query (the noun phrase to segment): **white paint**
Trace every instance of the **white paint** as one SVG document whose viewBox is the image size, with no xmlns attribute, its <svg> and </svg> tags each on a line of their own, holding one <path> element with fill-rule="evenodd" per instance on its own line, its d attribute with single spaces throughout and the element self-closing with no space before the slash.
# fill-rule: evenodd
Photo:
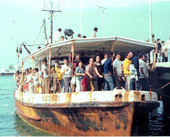
<svg viewBox="0 0 170 137">
<path fill-rule="evenodd" d="M 145 91 L 125 91 L 125 89 L 119 89 L 121 90 L 115 89 L 112 91 L 93 91 L 90 95 L 90 92 L 66 93 L 45 94 L 24 93 L 23 93 L 18 90 L 15 91 L 15 96 L 18 100 L 26 103 L 39 104 L 53 104 L 72 103 L 76 103 L 95 102 L 109 102 L 116 101 L 116 94 L 122 95 L 122 101 L 135 102 L 140 102 L 141 100 L 141 96 L 143 93 L 145 96 L 145 101 L 158 101 L 157 93 L 153 92 Z M 128 96 L 125 100 L 125 96 L 126 92 L 129 92 Z M 57 97 L 53 100 L 52 101 L 52 96 L 53 98 L 55 94 L 56 96 Z M 137 97 L 137 94 L 140 94 L 140 96 Z M 150 93 L 151 95 L 153 97 L 150 97 Z M 69 95 L 70 94 L 72 95 Z M 55 101 L 56 100 L 58 101 Z"/>
</svg>

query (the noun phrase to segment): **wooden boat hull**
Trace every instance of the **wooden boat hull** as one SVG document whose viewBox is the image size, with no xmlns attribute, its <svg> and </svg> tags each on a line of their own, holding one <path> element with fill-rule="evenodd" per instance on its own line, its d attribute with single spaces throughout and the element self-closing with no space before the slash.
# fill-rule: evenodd
<svg viewBox="0 0 170 137">
<path fill-rule="evenodd" d="M 153 109 L 159 106 L 159 103 L 155 102 L 156 103 L 146 102 L 141 103 L 129 102 L 104 102 L 84 103 L 76 104 L 72 103 L 70 104 L 66 104 L 62 107 L 61 105 L 37 105 L 37 106 L 21 102 L 15 99 L 16 107 L 16 111 L 19 116 L 26 122 L 35 127 L 54 135 L 85 136 L 127 136 L 131 135 L 132 126 L 134 119 L 134 111 L 137 114 L 141 108 L 145 110 L 145 116 Z"/>
</svg>

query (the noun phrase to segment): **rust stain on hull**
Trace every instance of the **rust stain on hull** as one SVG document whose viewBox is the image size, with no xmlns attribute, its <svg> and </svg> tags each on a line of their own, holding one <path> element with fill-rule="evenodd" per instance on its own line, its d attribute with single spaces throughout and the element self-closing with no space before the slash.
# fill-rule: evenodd
<svg viewBox="0 0 170 137">
<path fill-rule="evenodd" d="M 119 103 L 115 105 L 112 105 L 115 107 L 90 107 L 68 108 L 43 108 L 29 107 L 24 105 L 20 102 L 16 100 L 16 104 L 17 108 L 16 111 L 21 110 L 22 110 L 22 113 L 17 112 L 20 116 L 21 117 L 30 124 L 40 129 L 55 135 L 84 136 L 129 136 L 131 133 L 132 124 L 133 120 L 133 114 L 134 110 L 133 103 L 127 103 L 126 105 L 123 103 Z M 38 117 L 42 118 L 40 120 L 36 120 L 37 116 Z M 32 116 L 32 119 L 31 117 L 27 116 Z"/>
</svg>

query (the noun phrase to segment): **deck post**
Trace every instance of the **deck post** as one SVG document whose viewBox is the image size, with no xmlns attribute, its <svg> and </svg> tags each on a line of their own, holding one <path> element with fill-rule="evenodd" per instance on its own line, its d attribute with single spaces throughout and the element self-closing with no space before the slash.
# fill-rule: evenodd
<svg viewBox="0 0 170 137">
<path fill-rule="evenodd" d="M 33 86 L 34 86 L 33 83 L 33 74 L 34 62 L 34 56 L 32 56 L 32 66 L 31 79 L 31 83 L 30 81 L 31 85 L 31 89 L 34 93 Z"/>
<path fill-rule="evenodd" d="M 49 48 L 49 77 L 51 73 L 51 54 L 52 50 L 50 45 Z"/>
<path fill-rule="evenodd" d="M 110 47 L 110 51 L 113 52 L 114 52 L 115 44 L 116 44 L 116 40 L 115 40 L 111 43 Z"/>
<path fill-rule="evenodd" d="M 23 92 L 23 89 L 24 77 L 23 71 L 24 61 L 22 61 L 22 74 L 21 81 L 21 85 L 20 83 L 21 87 L 20 88 L 21 92 Z"/>
<path fill-rule="evenodd" d="M 71 48 L 72 58 L 71 57 L 72 65 L 72 77 L 74 73 L 74 64 L 73 66 L 74 60 L 74 52 L 75 40 L 74 41 L 73 39 Z"/>
</svg>

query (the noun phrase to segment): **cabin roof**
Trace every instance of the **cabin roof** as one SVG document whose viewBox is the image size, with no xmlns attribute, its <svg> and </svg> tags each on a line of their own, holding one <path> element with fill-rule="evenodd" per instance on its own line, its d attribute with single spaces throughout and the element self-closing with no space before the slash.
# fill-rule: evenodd
<svg viewBox="0 0 170 137">
<path fill-rule="evenodd" d="M 28 59 L 31 59 L 33 55 L 35 57 L 33 58 L 43 59 L 44 57 L 48 57 L 50 46 L 52 49 L 52 57 L 56 57 L 54 56 L 61 57 L 65 57 L 69 55 L 71 51 L 72 42 L 74 41 L 75 42 L 74 51 L 76 53 L 83 53 L 84 55 L 91 56 L 91 54 L 98 53 L 96 54 L 103 53 L 104 55 L 104 52 L 111 51 L 117 52 L 126 53 L 131 49 L 134 50 L 138 50 L 147 53 L 153 49 L 155 44 L 153 43 L 136 40 L 122 37 L 104 37 L 102 38 L 82 38 L 72 39 L 56 43 L 46 46 L 28 55 L 22 59 L 24 61 Z"/>
</svg>

